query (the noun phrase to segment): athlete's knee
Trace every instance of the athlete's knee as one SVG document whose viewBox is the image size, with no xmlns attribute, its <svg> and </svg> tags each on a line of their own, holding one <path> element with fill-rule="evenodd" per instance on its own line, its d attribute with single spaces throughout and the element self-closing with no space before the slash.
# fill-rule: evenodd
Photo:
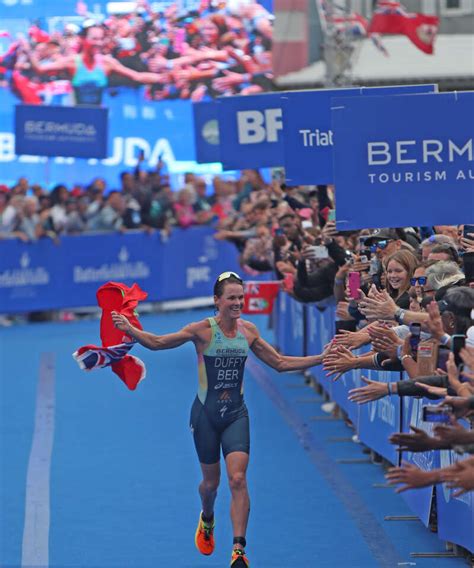
<svg viewBox="0 0 474 568">
<path fill-rule="evenodd" d="M 235 492 L 241 491 L 247 488 L 246 476 L 244 472 L 235 472 L 229 476 L 229 484 L 231 491 L 237 491 Z"/>
<path fill-rule="evenodd" d="M 204 492 L 208 493 L 212 493 L 216 492 L 219 486 L 219 479 L 217 478 L 218 479 L 207 480 L 203 480 L 201 483 L 200 487 Z"/>
</svg>

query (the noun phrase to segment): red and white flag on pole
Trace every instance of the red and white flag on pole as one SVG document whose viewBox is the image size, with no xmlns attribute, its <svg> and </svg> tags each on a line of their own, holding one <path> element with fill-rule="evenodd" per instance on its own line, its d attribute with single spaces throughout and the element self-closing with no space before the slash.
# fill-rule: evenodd
<svg viewBox="0 0 474 568">
<path fill-rule="evenodd" d="M 243 314 L 269 314 L 272 312 L 274 300 L 275 300 L 281 287 L 281 281 L 269 281 L 265 282 L 255 281 L 246 281 L 244 284 L 244 301 Z"/>
<path fill-rule="evenodd" d="M 439 18 L 435 16 L 416 13 L 409 13 L 405 9 L 399 2 L 386 0 L 379 0 L 371 20 L 369 27 L 369 34 L 373 33 L 388 34 L 398 34 L 407 36 L 414 45 L 427 54 L 433 54 L 434 44 L 439 25 Z"/>
</svg>

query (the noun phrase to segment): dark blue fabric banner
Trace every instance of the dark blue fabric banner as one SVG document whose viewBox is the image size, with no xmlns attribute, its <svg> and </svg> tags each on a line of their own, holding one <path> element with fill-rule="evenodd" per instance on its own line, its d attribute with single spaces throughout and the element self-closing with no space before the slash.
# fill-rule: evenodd
<svg viewBox="0 0 474 568">
<path fill-rule="evenodd" d="M 214 163 L 220 161 L 219 128 L 218 115 L 218 105 L 214 102 L 193 103 L 194 133 L 196 152 L 196 161 L 199 163 Z"/>
<path fill-rule="evenodd" d="M 283 127 L 282 118 L 282 102 L 279 94 L 260 94 L 262 95 L 223 97 L 217 100 L 220 138 L 221 145 L 220 152 L 224 170 L 283 166 L 284 161 L 284 152 L 282 131 Z"/>
<path fill-rule="evenodd" d="M 81 107 L 45 106 L 37 105 L 16 105 L 15 110 L 15 153 L 23 155 L 73 157 L 102 159 L 107 157 L 108 112 L 107 108 Z"/>
<path fill-rule="evenodd" d="M 396 86 L 390 87 L 311 90 L 285 93 L 281 95 L 283 107 L 283 123 L 286 181 L 290 185 L 334 184 L 333 161 L 333 149 L 335 141 L 331 127 L 331 102 L 334 97 L 342 97 L 379 96 L 415 93 L 431 93 L 436 91 L 437 85 Z"/>
<path fill-rule="evenodd" d="M 424 94 L 398 96 L 333 99 L 333 131 L 337 143 L 334 148 L 334 177 L 337 190 L 337 226 L 339 230 L 380 227 L 393 227 L 447 225 L 469 223 L 474 221 L 474 110 L 474 92 L 460 93 Z"/>
<path fill-rule="evenodd" d="M 213 283 L 219 273 L 228 270 L 241 272 L 235 247 L 227 242 L 216 241 L 213 237 L 214 229 L 207 227 L 199 227 L 186 230 L 175 229 L 167 242 L 162 242 L 159 233 L 147 234 L 142 232 L 122 234 L 112 234 L 62 237 L 57 245 L 49 239 L 43 239 L 33 244 L 27 244 L 14 240 L 3 240 L 0 258 L 0 313 L 18 313 L 31 311 L 96 305 L 96 289 L 109 280 L 122 282 L 129 285 L 135 282 L 144 290 L 148 292 L 150 301 L 162 301 L 212 296 Z"/>
</svg>

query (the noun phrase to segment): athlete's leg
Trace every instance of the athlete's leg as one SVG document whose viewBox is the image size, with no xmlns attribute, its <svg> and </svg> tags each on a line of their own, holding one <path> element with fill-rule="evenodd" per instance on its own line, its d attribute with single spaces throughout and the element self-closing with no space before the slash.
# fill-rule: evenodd
<svg viewBox="0 0 474 568">
<path fill-rule="evenodd" d="M 230 452 L 226 457 L 226 462 L 227 472 L 231 494 L 231 516 L 234 537 L 245 537 L 247 528 L 250 507 L 250 503 L 247 485 L 246 475 L 249 459 L 249 454 L 241 451 Z M 242 545 L 236 544 L 235 547 L 243 548 Z"/>
<path fill-rule="evenodd" d="M 202 504 L 202 511 L 205 518 L 212 518 L 214 510 L 214 505 L 220 480 L 220 462 L 209 464 L 200 463 L 201 467 L 203 478 L 199 486 L 199 492 Z"/>
</svg>

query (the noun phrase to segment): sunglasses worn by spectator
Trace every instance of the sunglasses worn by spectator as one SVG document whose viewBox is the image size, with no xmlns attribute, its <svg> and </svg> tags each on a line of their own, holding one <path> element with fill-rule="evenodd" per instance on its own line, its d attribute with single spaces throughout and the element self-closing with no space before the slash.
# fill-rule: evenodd
<svg viewBox="0 0 474 568">
<path fill-rule="evenodd" d="M 222 281 L 230 278 L 233 277 L 237 279 L 241 282 L 243 282 L 242 278 L 236 273 L 231 271 L 226 271 L 228 272 L 224 272 L 218 276 L 217 281 L 218 282 L 222 282 Z"/>
<path fill-rule="evenodd" d="M 421 277 L 416 277 L 410 278 L 410 282 L 411 286 L 416 286 L 417 283 L 417 281 L 420 286 L 424 286 L 425 285 L 427 281 L 427 277 L 425 276 L 419 276 Z"/>
<path fill-rule="evenodd" d="M 389 242 L 388 240 L 381 240 L 371 245 L 370 249 L 372 253 L 373 252 L 376 252 L 377 248 L 378 249 L 384 250 L 387 246 Z"/>
</svg>

